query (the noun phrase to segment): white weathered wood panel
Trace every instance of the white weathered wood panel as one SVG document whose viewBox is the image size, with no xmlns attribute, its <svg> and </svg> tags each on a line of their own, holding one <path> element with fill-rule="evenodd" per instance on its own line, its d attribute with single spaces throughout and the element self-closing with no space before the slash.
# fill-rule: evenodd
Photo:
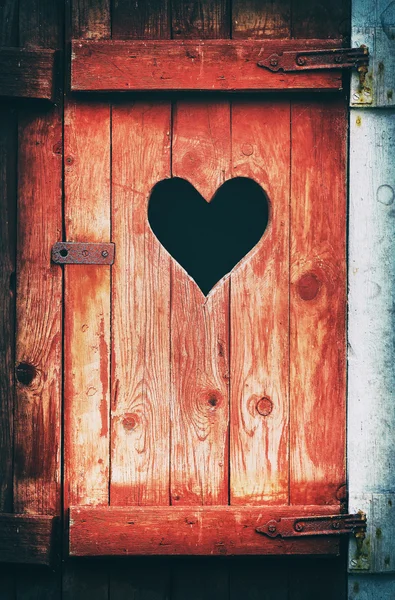
<svg viewBox="0 0 395 600">
<path fill-rule="evenodd" d="M 348 464 L 350 511 L 364 509 L 368 516 L 368 532 L 362 550 L 359 554 L 354 541 L 350 545 L 350 570 L 371 573 L 395 572 L 395 537 L 393 512 L 395 508 L 395 445 L 394 440 L 395 418 L 395 372 L 394 367 L 395 307 L 395 111 L 376 109 L 352 109 L 350 121 L 350 204 L 349 227 L 349 299 Z"/>
<path fill-rule="evenodd" d="M 355 47 L 363 44 L 368 47 L 371 55 L 368 73 L 363 88 L 359 83 L 359 76 L 357 72 L 352 73 L 351 96 L 351 106 L 365 106 L 386 107 L 395 106 L 395 2 L 387 0 L 354 0 L 352 4 L 352 46 Z"/>
<path fill-rule="evenodd" d="M 348 589 L 349 587 L 349 592 L 348 596 L 349 600 L 394 600 L 395 588 L 395 576 L 391 575 L 385 576 L 367 575 L 350 575 Z"/>
</svg>

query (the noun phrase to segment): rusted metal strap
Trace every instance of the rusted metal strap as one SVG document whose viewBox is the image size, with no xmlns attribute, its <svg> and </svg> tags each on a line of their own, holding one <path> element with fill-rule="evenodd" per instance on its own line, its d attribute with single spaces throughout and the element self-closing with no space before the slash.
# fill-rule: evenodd
<svg viewBox="0 0 395 600">
<path fill-rule="evenodd" d="M 310 49 L 305 51 L 285 51 L 281 53 L 272 54 L 268 57 L 258 62 L 257 65 L 275 72 L 280 70 L 286 72 L 329 69 L 344 69 L 359 68 L 363 66 L 367 66 L 369 61 L 369 51 L 367 47 L 364 46 L 357 48 Z"/>
<path fill-rule="evenodd" d="M 58 242 L 53 245 L 51 256 L 53 262 L 59 264 L 83 264 L 110 265 L 114 263 L 115 251 L 115 243 L 95 243 L 73 242 Z"/>
<path fill-rule="evenodd" d="M 357 514 L 343 514 L 319 516 L 286 517 L 269 521 L 264 525 L 256 528 L 256 531 L 269 537 L 274 538 L 278 536 L 284 538 L 321 535 L 336 535 L 353 533 L 363 535 L 366 530 L 366 515 L 361 512 Z"/>
</svg>

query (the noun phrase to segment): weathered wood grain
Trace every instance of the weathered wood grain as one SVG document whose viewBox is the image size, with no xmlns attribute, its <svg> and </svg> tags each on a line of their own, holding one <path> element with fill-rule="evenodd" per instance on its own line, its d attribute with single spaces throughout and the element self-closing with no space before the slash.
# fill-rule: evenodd
<svg viewBox="0 0 395 600">
<path fill-rule="evenodd" d="M 10 512 L 12 508 L 13 482 L 13 431 L 15 344 L 15 285 L 16 263 L 16 210 L 17 196 L 16 192 L 17 174 L 17 119 L 16 110 L 3 102 L 0 106 L 0 267 L 0 425 L 0 467 L 2 475 L 0 479 L 0 511 Z M 0 47 L 17 43 L 18 35 L 17 7 L 13 0 L 7 0 L 0 5 Z"/>
<path fill-rule="evenodd" d="M 366 510 L 368 517 L 368 532 L 362 550 L 359 554 L 354 542 L 350 544 L 349 567 L 351 571 L 363 573 L 393 573 L 395 569 L 394 523 L 395 491 L 393 428 L 395 424 L 394 319 L 395 288 L 394 191 L 395 111 L 377 108 L 369 109 L 352 109 L 350 123 L 350 191 L 349 270 L 348 371 L 348 461 L 350 506 Z M 369 592 L 372 598 L 375 589 L 371 582 L 360 588 Z"/>
<path fill-rule="evenodd" d="M 228 434 L 229 400 L 228 390 L 229 370 L 228 354 L 229 350 L 229 284 L 227 280 L 220 282 L 206 299 L 196 284 L 178 264 L 172 260 L 171 343 L 172 406 L 171 413 L 171 500 L 173 504 L 228 504 Z M 228 102 L 180 101 L 173 108 L 172 176 L 186 178 L 209 201 L 217 189 L 230 174 L 230 111 Z"/>
<path fill-rule="evenodd" d="M 301 48 L 332 48 L 341 46 L 340 40 L 267 40 L 264 44 L 253 41 L 213 40 L 207 41 L 128 41 L 120 40 L 94 41 L 74 40 L 72 46 L 71 87 L 72 91 L 157 91 L 198 90 L 202 91 L 305 90 L 342 90 L 342 78 L 340 70 L 303 72 L 272 72 L 257 66 L 257 62 L 274 53 Z"/>
<path fill-rule="evenodd" d="M 290 105 L 288 100 L 264 101 L 237 101 L 232 104 L 232 176 L 252 177 L 266 192 L 270 205 L 269 223 L 266 232 L 257 245 L 231 275 L 230 317 L 231 321 L 231 364 L 230 493 L 231 504 L 288 504 L 288 422 L 289 402 L 288 395 L 289 373 L 289 304 L 288 300 L 289 278 L 289 197 L 290 185 L 289 174 L 290 152 Z"/>
<path fill-rule="evenodd" d="M 110 265 L 66 265 L 65 270 L 65 444 L 65 503 L 98 504 L 107 504 L 109 479 L 109 448 L 110 304 Z M 110 109 L 108 104 L 82 104 L 69 100 L 65 108 L 65 212 L 66 240 L 71 241 L 110 241 Z"/>
<path fill-rule="evenodd" d="M 171 0 L 172 36 L 175 39 L 205 39 L 230 38 L 230 8 L 231 0 Z"/>
<path fill-rule="evenodd" d="M 291 0 L 232 0 L 232 39 L 256 39 L 279 38 L 284 39 L 290 37 L 291 19 Z"/>
<path fill-rule="evenodd" d="M 350 0 L 333 0 L 329 3 L 324 0 L 292 0 L 292 36 L 296 38 L 311 38 L 315 37 L 330 38 L 349 38 L 350 32 Z"/>
<path fill-rule="evenodd" d="M 145 0 L 142 2 L 134 2 L 130 0 L 116 0 L 112 7 L 111 22 L 113 39 L 165 39 L 170 37 L 170 29 L 169 0 Z"/>
<path fill-rule="evenodd" d="M 0 562 L 5 563 L 34 564 L 50 565 L 54 552 L 55 532 L 54 528 L 55 522 L 55 518 L 48 515 L 32 516 L 28 515 L 0 514 Z"/>
<path fill-rule="evenodd" d="M 292 504 L 310 503 L 335 503 L 338 489 L 345 481 L 345 343 L 346 279 L 345 271 L 346 185 L 345 179 L 346 159 L 346 117 L 344 101 L 329 100 L 318 102 L 310 100 L 292 102 L 291 228 L 290 361 L 290 498 Z"/>
<path fill-rule="evenodd" d="M 16 365 L 19 380 L 17 384 L 14 417 L 14 512 L 60 515 L 61 508 L 60 429 L 61 420 L 62 352 L 62 318 L 61 309 L 62 287 L 62 270 L 50 263 L 50 250 L 53 243 L 61 239 L 62 231 L 62 95 L 56 106 L 36 107 L 34 111 L 25 103 L 19 114 L 17 264 L 16 315 Z M 63 18 L 61 4 L 49 0 L 20 0 L 18 4 L 19 26 L 19 39 L 12 44 L 24 47 L 58 48 L 61 44 Z M 24 577 L 15 577 L 15 598 L 23 600 L 40 595 L 52 600 L 60 597 L 60 570 L 24 569 Z"/>
<path fill-rule="evenodd" d="M 71 556 L 150 555 L 213 555 L 296 554 L 339 554 L 339 536 L 332 536 L 322 539 L 311 537 L 303 537 L 283 539 L 277 538 L 269 538 L 256 532 L 255 528 L 272 519 L 287 515 L 320 514 L 330 514 L 337 511 L 337 506 L 305 506 L 253 507 L 208 506 L 198 507 L 70 507 L 70 535 L 69 550 Z"/>
<path fill-rule="evenodd" d="M 149 227 L 147 215 L 150 192 L 156 182 L 170 175 L 170 130 L 171 106 L 169 102 L 143 102 L 117 104 L 113 106 L 112 132 L 112 236 L 117 248 L 112 280 L 113 298 L 112 334 L 113 338 L 112 371 L 111 476 L 110 496 L 112 505 L 169 505 L 170 420 L 170 258 Z"/>
<path fill-rule="evenodd" d="M 71 17 L 71 26 L 74 37 L 82 39 L 102 39 L 111 37 L 111 33 L 110 0 L 74 0 L 71 4 L 72 8 Z"/>
<path fill-rule="evenodd" d="M 55 51 L 48 49 L 40 49 L 34 50 L 22 48 L 0 48 L 0 96 L 10 97 L 37 98 L 52 100 L 54 97 L 55 87 L 54 82 L 55 74 L 54 70 L 55 66 Z"/>
<path fill-rule="evenodd" d="M 62 274 L 58 266 L 51 265 L 50 256 L 52 243 L 61 239 L 61 149 L 62 130 L 59 115 L 50 110 L 50 114 L 24 111 L 19 120 L 18 196 L 17 305 L 16 315 L 17 323 L 16 358 L 17 396 L 15 411 L 15 446 L 14 507 L 16 512 L 58 513 L 60 508 L 60 427 L 61 353 L 61 316 Z"/>
</svg>

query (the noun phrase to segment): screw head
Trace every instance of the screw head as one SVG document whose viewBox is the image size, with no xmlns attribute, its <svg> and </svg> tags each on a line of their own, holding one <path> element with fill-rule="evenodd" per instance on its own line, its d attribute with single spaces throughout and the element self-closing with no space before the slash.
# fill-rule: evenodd
<svg viewBox="0 0 395 600">
<path fill-rule="evenodd" d="M 336 521 L 335 520 L 332 524 L 332 528 L 336 530 L 338 530 L 340 527 L 340 522 Z"/>
<path fill-rule="evenodd" d="M 104 250 L 103 249 L 102 253 L 101 253 L 104 258 L 106 258 L 108 255 L 108 251 Z"/>
<path fill-rule="evenodd" d="M 295 530 L 299 532 L 303 531 L 304 529 L 304 524 L 301 522 L 297 522 L 295 525 Z"/>
<path fill-rule="evenodd" d="M 268 531 L 271 533 L 275 533 L 276 531 L 276 526 L 273 524 L 272 524 L 268 526 Z"/>
<path fill-rule="evenodd" d="M 89 253 L 88 250 L 87 251 L 86 249 L 82 251 L 82 254 L 84 257 L 88 256 Z"/>
<path fill-rule="evenodd" d="M 306 62 L 306 58 L 302 56 L 298 56 L 300 57 L 297 57 L 297 61 L 296 61 L 298 65 L 303 66 Z"/>
<path fill-rule="evenodd" d="M 273 58 L 270 59 L 270 65 L 274 67 L 278 65 L 278 59 L 273 57 Z"/>
</svg>

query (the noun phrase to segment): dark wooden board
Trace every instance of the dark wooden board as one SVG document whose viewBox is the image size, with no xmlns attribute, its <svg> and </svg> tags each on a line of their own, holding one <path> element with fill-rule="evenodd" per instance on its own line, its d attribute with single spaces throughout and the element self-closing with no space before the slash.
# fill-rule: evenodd
<svg viewBox="0 0 395 600">
<path fill-rule="evenodd" d="M 308 48 L 320 49 L 341 47 L 341 42 L 333 40 L 269 40 L 264 42 L 223 40 L 193 41 L 164 40 L 146 41 L 103 40 L 97 41 L 74 40 L 72 46 L 71 91 L 206 91 L 315 90 L 338 90 L 342 88 L 342 75 L 340 70 L 286 72 L 273 72 L 257 66 L 257 62 L 275 53 Z"/>
<path fill-rule="evenodd" d="M 0 49 L 0 95 L 6 97 L 12 97 L 35 98 L 52 100 L 54 96 L 54 80 L 55 60 L 56 52 L 51 49 L 35 49 L 7 47 Z"/>
<path fill-rule="evenodd" d="M 0 515 L 0 562 L 11 563 L 38 564 L 49 565 L 51 561 L 52 543 L 54 540 L 54 532 L 55 518 L 50 516 L 42 515 L 36 515 L 8 514 L 4 513 Z"/>
<path fill-rule="evenodd" d="M 283 506 L 272 507 L 195 506 L 171 507 L 107 507 L 75 506 L 70 508 L 70 528 L 69 551 L 71 556 L 118 556 L 141 555 L 231 555 L 282 554 L 314 554 L 337 555 L 339 551 L 339 536 L 304 536 L 286 539 L 270 538 L 256 532 L 256 527 L 283 516 L 335 514 L 339 511 L 337 506 Z"/>
</svg>

